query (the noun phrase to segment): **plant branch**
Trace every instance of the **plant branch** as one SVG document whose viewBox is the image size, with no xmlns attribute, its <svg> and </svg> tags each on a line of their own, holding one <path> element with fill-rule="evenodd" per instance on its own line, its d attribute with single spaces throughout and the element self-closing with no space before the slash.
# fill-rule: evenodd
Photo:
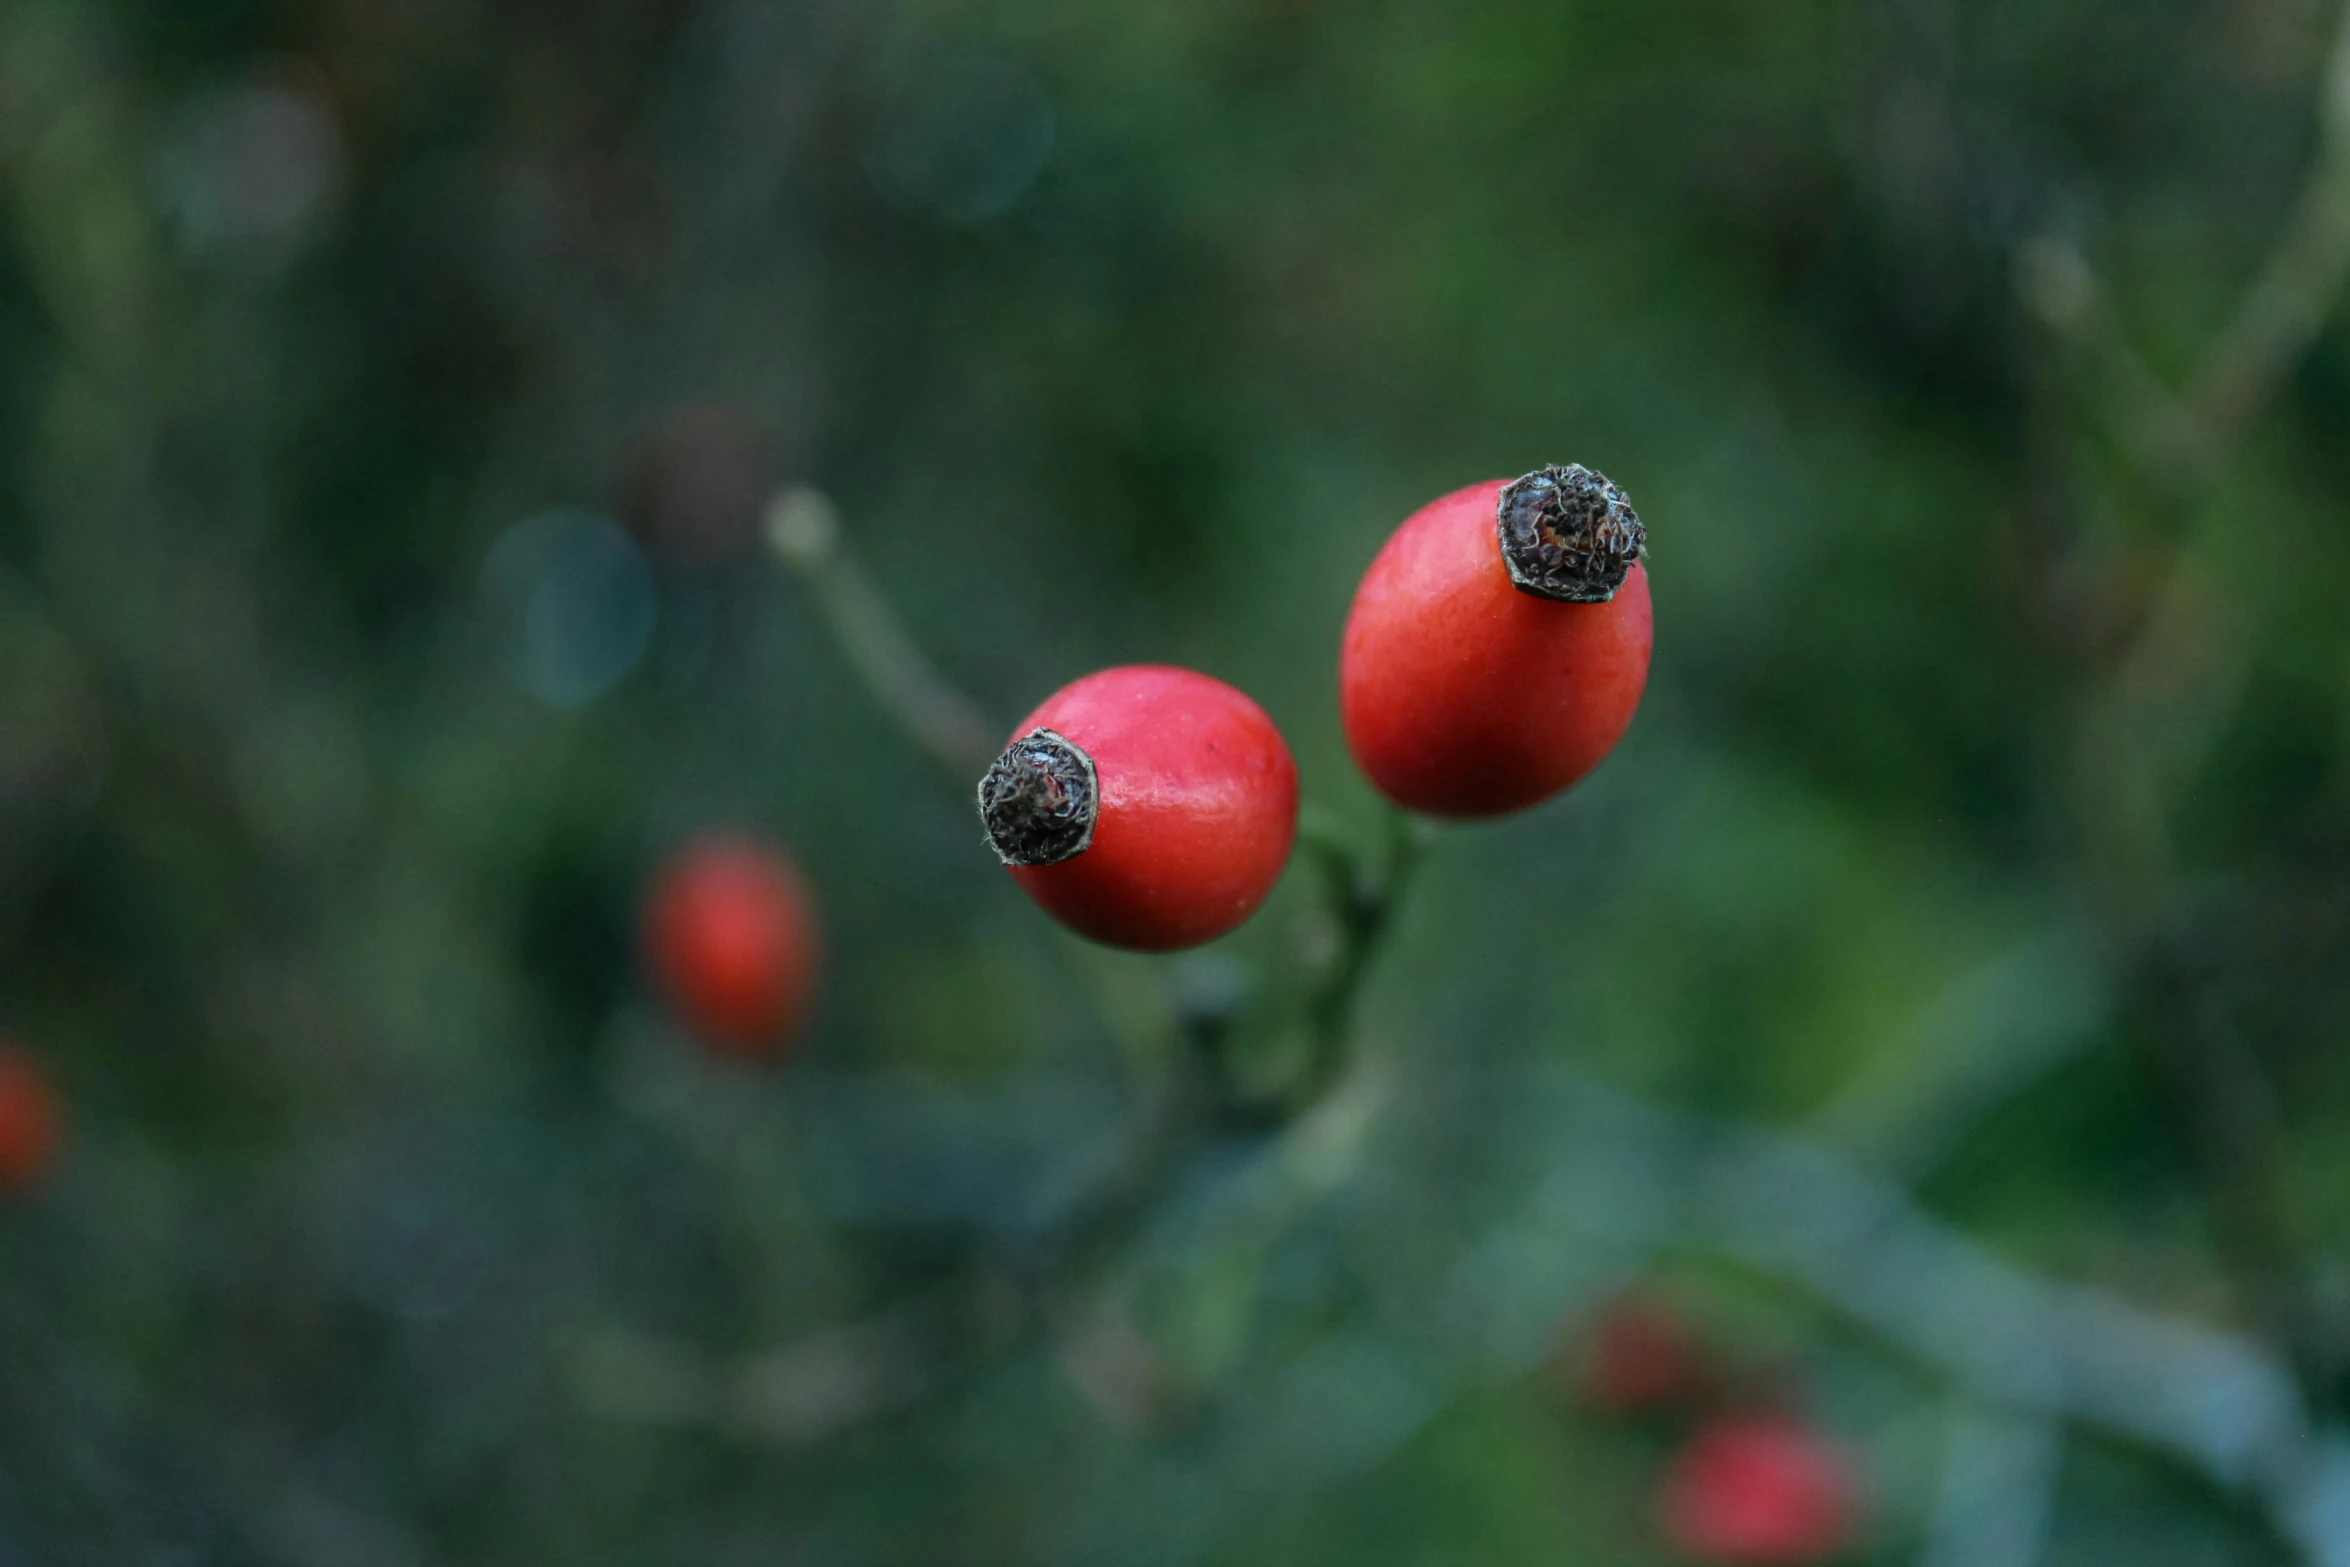
<svg viewBox="0 0 2350 1567">
<path fill-rule="evenodd" d="M 2144 1060 L 2174 1110 L 2191 1152 L 2212 1183 L 2214 1235 L 2253 1321 L 2278 1345 L 2314 1408 L 2335 1403 L 2343 1367 L 2340 1351 L 2306 1279 L 2309 1243 L 2290 1200 L 2280 1154 L 2282 1118 L 2273 1087 L 2224 1006 L 2205 964 L 2184 932 L 2164 932 L 2151 939 L 2138 989 L 2146 1010 L 2134 1031 Z"/>
<path fill-rule="evenodd" d="M 1376 872 L 1366 867 L 1350 843 L 1321 822 L 1309 819 L 1301 832 L 1301 846 L 1315 859 L 1324 879 L 1328 909 L 1335 926 L 1336 949 L 1308 997 L 1305 1019 L 1308 1037 L 1308 1058 L 1292 1097 L 1293 1108 L 1319 1099 L 1344 1069 L 1350 1056 L 1363 992 L 1396 913 L 1417 872 L 1424 847 L 1423 828 L 1408 815 L 1390 806 L 1385 812 L 1383 858 Z"/>
<path fill-rule="evenodd" d="M 2256 1055 L 2231 1020 L 2195 931 L 2178 904 L 2174 848 L 2144 742 L 2143 702 L 2132 677 L 2170 630 L 2159 613 L 2144 615 L 2130 638 L 2098 661 L 2079 698 L 2073 737 L 2073 807 L 2107 939 L 2141 1009 L 2129 1032 L 2211 1190 L 2214 1233 L 2247 1313 L 2282 1350 L 2312 1407 L 2330 1407 L 2339 1394 L 2344 1360 L 2307 1283 L 2307 1245 L 2280 1165 L 2280 1109 Z M 2033 241 L 2017 257 L 2018 288 L 2035 315 L 2090 356 L 2101 372 L 2092 405 L 2104 423 L 2122 433 L 2117 452 L 2129 489 L 2157 522 L 2179 518 L 2193 495 L 2223 473 L 2335 307 L 2350 275 L 2350 3 L 2341 8 L 2323 79 L 2318 152 L 2292 216 L 2232 319 L 2181 393 L 2171 391 L 2135 354 L 2086 260 L 2058 241 Z M 2172 573 L 2184 569 L 2174 543 Z"/>
<path fill-rule="evenodd" d="M 2288 1369 L 2261 1339 L 2139 1305 L 2110 1290 L 2035 1273 L 1921 1206 L 1906 1187 L 1814 1141 L 1773 1129 L 1657 1105 L 1558 1067 L 1506 1073 L 1482 1085 L 1491 1139 L 1505 1152 L 1528 1151 L 1517 1205 L 1409 1278 L 1374 1334 L 1425 1383 L 1415 1423 L 1496 1377 L 1514 1378 L 1551 1351 L 1557 1330 L 1671 1249 L 1697 1246 L 1790 1285 L 2032 1444 L 2078 1429 L 2166 1458 L 2248 1508 L 2304 1561 L 2339 1567 L 2350 1559 L 2326 1521 L 2350 1514 L 2350 1473 L 2328 1428 L 2314 1429 Z M 720 1363 L 640 1339 L 598 1340 L 577 1368 L 581 1394 L 613 1418 L 713 1426 L 767 1442 L 815 1441 L 955 1385 L 957 1365 L 1010 1350 L 1041 1331 L 1143 1408 L 1180 1395 L 1150 1344 L 1115 1315 L 1116 1270 L 1056 1270 L 1051 1295 L 918 1299 L 761 1355 Z M 1338 1188 L 1387 1156 L 1375 1138 L 1397 1089 L 1376 1073 L 1359 1073 L 1256 1155 L 1213 1173 L 1218 1193 L 1177 1220 L 1186 1272 L 1212 1272 L 1197 1260 L 1272 1250 Z M 2053 1451 L 2016 1450 L 1967 1480 L 2017 1488 L 2002 1506 L 2023 1507 Z M 1234 1442 L 1263 1441 L 1251 1420 L 1295 1421 L 1271 1388 L 1255 1387 L 1220 1412 Z M 1410 1189 L 1359 1188 L 1371 1223 Z M 1975 1517 L 2007 1541 L 2025 1541 L 2024 1519 Z M 1114 1343 L 1086 1341 L 1104 1309 Z M 966 1352 L 937 1358 L 942 1336 Z"/>
<path fill-rule="evenodd" d="M 2350 5 L 2345 5 L 2320 84 L 2320 148 L 2292 219 L 2228 329 L 2190 386 L 2184 403 L 2197 478 L 2218 472 L 2233 457 L 2280 383 L 2322 330 L 2350 276 Z"/>
<path fill-rule="evenodd" d="M 997 757 L 996 732 L 977 703 L 937 671 L 902 625 L 885 598 L 842 546 L 837 512 L 827 497 L 810 488 L 796 488 L 779 494 L 769 505 L 765 523 L 766 539 L 774 556 L 807 585 L 853 668 L 880 705 L 959 786 L 971 786 Z"/>
<path fill-rule="evenodd" d="M 2104 418 L 2118 430 L 2132 477 L 2171 503 L 2226 469 L 2298 360 L 2314 342 L 2350 280 L 2350 5 L 2343 6 L 2320 85 L 2319 145 L 2289 220 L 2221 337 L 2211 346 L 2183 392 L 2173 389 L 2139 354 L 2112 306 L 2111 295 L 2083 255 L 2068 242 L 2045 236 L 2026 241 L 2016 254 L 2015 281 L 2026 306 L 2050 329 L 2096 359 L 2103 373 Z"/>
<path fill-rule="evenodd" d="M 1920 1207 L 1905 1187 L 1807 1140 L 1781 1132 L 1657 1106 L 1557 1071 L 1508 1087 L 1517 1115 L 1536 1118 L 1558 1154 L 1527 1209 L 1482 1248 L 1498 1256 L 1594 1250 L 1584 1265 L 1596 1294 L 1668 1246 L 1694 1244 L 1735 1258 L 1804 1292 L 1984 1406 L 2062 1421 L 2177 1460 L 2224 1493 L 2249 1501 L 2305 1561 L 2338 1567 L 2350 1557 L 2325 1524 L 2350 1506 L 2350 1467 L 2332 1459 L 2289 1370 L 2264 1340 L 2144 1308 L 2111 1291 L 2036 1274 Z M 1545 1315 L 1494 1301 L 1490 1309 L 1541 1321 Z"/>
</svg>

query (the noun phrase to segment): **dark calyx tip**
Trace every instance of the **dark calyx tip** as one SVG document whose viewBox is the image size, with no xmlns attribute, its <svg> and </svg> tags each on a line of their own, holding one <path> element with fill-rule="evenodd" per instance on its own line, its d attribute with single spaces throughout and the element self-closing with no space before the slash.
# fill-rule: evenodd
<svg viewBox="0 0 2350 1567">
<path fill-rule="evenodd" d="M 1646 531 L 1624 493 L 1603 475 L 1579 465 L 1546 467 L 1515 480 L 1501 491 L 1497 507 L 1500 546 L 1512 583 L 1522 591 L 1551 600 L 1578 603 L 1603 603 L 1612 599 L 1646 546 Z"/>
<path fill-rule="evenodd" d="M 1012 743 L 979 783 L 978 805 L 991 846 L 1006 867 L 1027 867 L 1057 864 L 1083 853 L 1092 843 L 1099 807 L 1098 777 L 1094 763 L 1085 751 L 1052 730 L 1040 728 Z"/>
</svg>

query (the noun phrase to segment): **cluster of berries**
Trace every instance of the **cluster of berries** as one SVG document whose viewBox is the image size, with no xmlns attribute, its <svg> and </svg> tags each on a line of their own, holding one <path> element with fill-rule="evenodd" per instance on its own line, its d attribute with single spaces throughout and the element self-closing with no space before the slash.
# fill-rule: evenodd
<svg viewBox="0 0 2350 1567">
<path fill-rule="evenodd" d="M 1652 1497 L 1656 1524 L 1676 1550 L 1694 1560 L 1732 1567 L 1810 1567 L 1841 1554 L 1853 1540 L 1860 1507 L 1856 1465 L 1845 1450 L 1780 1401 L 1741 1397 L 1719 1353 L 1678 1310 L 1662 1299 L 1639 1293 L 1619 1297 L 1594 1318 L 1582 1340 L 1575 1387 L 1586 1407 L 1615 1418 L 1696 1418 L 1696 1424 L 1662 1475 Z"/>
<path fill-rule="evenodd" d="M 1341 712 L 1350 751 L 1371 781 L 1400 807 L 1450 819 L 1491 817 L 1530 807 L 1570 787 L 1607 756 L 1631 722 L 1646 683 L 1653 634 L 1642 525 L 1621 490 L 1592 470 L 1568 465 L 1458 490 L 1422 507 L 1398 528 L 1362 579 L 1343 638 Z M 1063 688 L 1030 714 L 978 787 L 988 840 L 1018 886 L 1052 916 L 1090 940 L 1159 953 L 1206 943 L 1235 929 L 1262 905 L 1287 865 L 1298 829 L 1299 781 L 1289 747 L 1267 714 L 1244 693 L 1201 673 L 1156 665 L 1106 669 Z M 806 1010 L 815 974 L 816 925 L 802 880 L 773 848 L 725 838 L 692 846 L 659 879 L 644 922 L 649 967 L 676 1009 L 713 1045 L 739 1054 L 780 1052 Z"/>
<path fill-rule="evenodd" d="M 1455 819 L 1495 816 L 1534 805 L 1573 785 L 1606 756 L 1629 725 L 1645 685 L 1652 637 L 1643 527 L 1621 490 L 1596 473 L 1570 465 L 1462 489 L 1423 506 L 1396 530 L 1362 580 L 1345 633 L 1341 667 L 1342 718 L 1351 751 L 1374 785 L 1403 808 Z M 1224 936 L 1258 910 L 1286 867 L 1297 833 L 1297 768 L 1279 730 L 1250 697 L 1204 674 L 1157 665 L 1106 669 L 1061 689 L 1032 713 L 978 788 L 988 840 L 1020 887 L 1050 914 L 1089 939 L 1141 951 L 1173 951 Z M 664 868 L 647 899 L 642 932 L 647 968 L 676 1011 L 714 1050 L 755 1059 L 782 1054 L 807 1015 L 818 973 L 819 925 L 806 883 L 781 851 L 748 836 L 714 836 L 690 845 Z M 62 1118 L 44 1076 L 25 1053 L 0 1041 L 0 1191 L 29 1188 L 55 1161 Z"/>
</svg>

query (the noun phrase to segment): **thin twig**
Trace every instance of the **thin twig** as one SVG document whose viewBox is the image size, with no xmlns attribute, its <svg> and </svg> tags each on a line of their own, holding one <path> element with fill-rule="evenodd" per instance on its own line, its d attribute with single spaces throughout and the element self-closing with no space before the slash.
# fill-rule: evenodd
<svg viewBox="0 0 2350 1567">
<path fill-rule="evenodd" d="M 2073 803 L 2109 944 L 2143 1009 L 2130 1033 L 2210 1185 L 2215 1235 L 2247 1311 L 2284 1353 L 2312 1407 L 2332 1407 L 2338 1396 L 2344 1358 L 2307 1285 L 2307 1246 L 2280 1163 L 2281 1114 L 2262 1068 L 2230 1017 L 2190 923 L 2177 905 L 2176 873 L 2166 814 L 2137 748 L 2132 673 L 2167 630 L 2161 615 L 2148 615 L 2129 642 L 2109 654 L 2079 697 L 2073 749 Z M 2134 353 L 2085 259 L 2057 241 L 2034 241 L 2017 258 L 2018 288 L 2036 316 L 2095 359 L 2102 371 L 2100 415 L 2123 434 L 2117 448 L 2128 487 L 2158 522 L 2177 522 L 2192 494 L 2223 473 L 2333 310 L 2350 275 L 2350 4 L 2342 6 L 2322 85 L 2319 150 L 2293 215 L 2233 319 L 2183 393 L 2173 395 Z"/>
<path fill-rule="evenodd" d="M 769 506 L 764 530 L 772 553 L 809 587 L 849 661 L 879 703 L 959 786 L 973 786 L 997 755 L 996 732 L 977 703 L 938 672 L 905 629 L 885 599 L 842 545 L 837 512 L 825 495 L 807 487 L 783 491 Z"/>
<path fill-rule="evenodd" d="M 1496 1143 L 1537 1150 L 1517 1206 L 1439 1266 L 1397 1277 L 1400 1294 L 1369 1329 L 1426 1379 L 1414 1420 L 1432 1417 L 1482 1380 L 1516 1378 L 1550 1350 L 1556 1329 L 1670 1248 L 1711 1249 L 1799 1290 L 1984 1411 L 2090 1431 L 2164 1457 L 2248 1505 L 2308 1562 L 2341 1567 L 2347 1556 L 2326 1523 L 2350 1510 L 2350 1473 L 2327 1430 L 2314 1430 L 2286 1367 L 2262 1340 L 2139 1305 L 2109 1290 L 2039 1275 L 1921 1207 L 1903 1186 L 1803 1137 L 1649 1103 L 1554 1065 L 1483 1084 Z M 614 1417 L 712 1426 L 761 1441 L 809 1442 L 957 1384 L 953 1368 L 1044 1333 L 1096 1373 L 1114 1350 L 1113 1377 L 1147 1419 L 1166 1393 L 1153 1346 L 1116 1315 L 1118 1267 L 1057 1271 L 1048 1296 L 1017 1290 L 995 1308 L 977 1300 L 916 1303 L 752 1357 L 718 1362 L 645 1340 L 598 1341 L 578 1368 L 582 1395 Z M 1183 1205 L 1160 1253 L 1191 1273 L 1228 1276 L 1205 1260 L 1270 1252 L 1383 1151 L 1378 1137 L 1396 1085 L 1359 1072 L 1286 1134 L 1214 1173 L 1215 1199 Z M 1278 1378 L 1225 1408 L 1231 1441 L 1263 1440 L 1252 1420 L 1296 1430 Z M 1062 1338 L 1097 1322 L 1106 1301 L 1116 1344 Z M 1403 1200 L 1409 1184 L 1357 1189 L 1375 1224 L 1378 1202 Z M 975 1309 L 1000 1327 L 967 1342 Z"/>
<path fill-rule="evenodd" d="M 607 1418 L 641 1424 L 714 1427 L 747 1438 L 795 1445 L 815 1442 L 917 1403 L 950 1368 L 942 1346 L 953 1341 L 964 1304 L 947 1291 L 919 1293 L 868 1319 L 830 1327 L 756 1355 L 720 1359 L 669 1337 L 610 1331 L 586 1335 L 570 1347 L 568 1370 L 584 1406 Z"/>
<path fill-rule="evenodd" d="M 1415 876 L 1424 846 L 1421 826 L 1404 813 L 1391 807 L 1386 809 L 1383 860 L 1377 872 L 1367 869 L 1347 841 L 1310 820 L 1300 840 L 1323 874 L 1330 914 L 1336 926 L 1337 948 L 1307 1002 L 1308 1059 L 1293 1093 L 1293 1105 L 1312 1103 L 1325 1093 L 1351 1057 L 1362 995 L 1394 917 Z"/>
<path fill-rule="evenodd" d="M 2134 479 L 2172 505 L 2227 469 L 2290 371 L 2315 340 L 2350 280 L 2350 5 L 2344 6 L 2322 78 L 2318 152 L 2287 224 L 2223 334 L 2207 352 L 2184 392 L 2175 391 L 2140 355 L 2113 308 L 2110 292 L 2075 246 L 2045 235 L 2026 241 L 2016 254 L 2015 284 L 2026 305 L 2043 324 L 2093 357 L 2102 371 L 2103 417 L 2115 427 Z"/>
<path fill-rule="evenodd" d="M 2217 993 L 2205 964 L 2184 932 L 2166 932 L 2152 938 L 2139 988 L 2146 1010 L 2133 1032 L 2152 1076 L 2163 1089 L 2192 1153 L 2212 1183 L 2213 1233 L 2252 1318 L 2280 1348 L 2314 1408 L 2334 1404 L 2343 1358 L 2308 1282 L 2308 1238 L 2291 1201 L 2281 1156 L 2282 1116 L 2273 1088 Z"/>
<path fill-rule="evenodd" d="M 2153 454 L 2190 448 L 2194 441 L 2181 433 L 2191 420 L 2179 393 L 2142 356 L 2114 307 L 2110 292 L 2082 252 L 2068 240 L 2044 234 L 2024 241 L 2015 254 L 2012 278 L 2021 300 L 2044 327 L 2085 356 L 2098 373 L 2092 409 L 2135 463 Z"/>
<path fill-rule="evenodd" d="M 2192 457 L 2201 477 L 2226 467 L 2285 377 L 2317 337 L 2350 277 L 2350 5 L 2345 5 L 2320 86 L 2320 149 L 2291 221 L 2228 330 L 2191 385 L 2185 404 L 2189 429 L 2198 438 Z"/>
</svg>

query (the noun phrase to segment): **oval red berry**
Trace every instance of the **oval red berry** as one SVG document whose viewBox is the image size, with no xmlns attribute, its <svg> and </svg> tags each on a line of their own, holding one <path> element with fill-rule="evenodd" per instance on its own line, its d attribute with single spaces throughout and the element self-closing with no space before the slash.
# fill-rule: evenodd
<svg viewBox="0 0 2350 1567">
<path fill-rule="evenodd" d="M 1857 1488 L 1852 1468 L 1843 1452 L 1794 1418 L 1769 1415 L 1740 1415 L 1719 1419 L 1696 1435 L 1665 1477 L 1659 1493 L 1660 1524 L 1675 1547 L 1700 1560 L 1742 1567 L 1798 1567 L 1834 1556 L 1849 1542 L 1857 1510 Z"/>
<path fill-rule="evenodd" d="M 693 844 L 670 861 L 659 876 L 646 905 L 643 939 L 649 968 L 670 1005 L 704 1042 L 727 1055 L 775 1056 L 788 1049 L 812 1002 L 817 975 L 819 936 L 812 899 L 796 869 L 781 853 L 748 838 L 712 837 Z"/>
<path fill-rule="evenodd" d="M 982 808 L 992 841 L 1022 889 L 1056 919 L 1095 941 L 1135 950 L 1165 951 L 1194 946 L 1230 932 L 1254 913 L 1277 883 L 1294 844 L 1298 811 L 1298 776 L 1289 749 L 1271 719 L 1243 693 L 1206 675 L 1167 666 L 1129 666 L 1098 672 L 1055 693 L 1020 725 L 1006 754 L 982 785 Z"/>
<path fill-rule="evenodd" d="M 1467 818 L 1495 816 L 1532 806 L 1573 785 L 1608 755 L 1629 726 L 1645 688 L 1653 641 L 1646 568 L 1634 560 L 1606 602 L 1559 602 L 1513 584 L 1499 538 L 1498 506 L 1511 481 L 1491 481 L 1439 498 L 1405 521 L 1384 547 L 1360 585 L 1345 632 L 1341 672 L 1342 719 L 1351 751 L 1373 784 L 1400 805 L 1432 815 Z"/>
</svg>

